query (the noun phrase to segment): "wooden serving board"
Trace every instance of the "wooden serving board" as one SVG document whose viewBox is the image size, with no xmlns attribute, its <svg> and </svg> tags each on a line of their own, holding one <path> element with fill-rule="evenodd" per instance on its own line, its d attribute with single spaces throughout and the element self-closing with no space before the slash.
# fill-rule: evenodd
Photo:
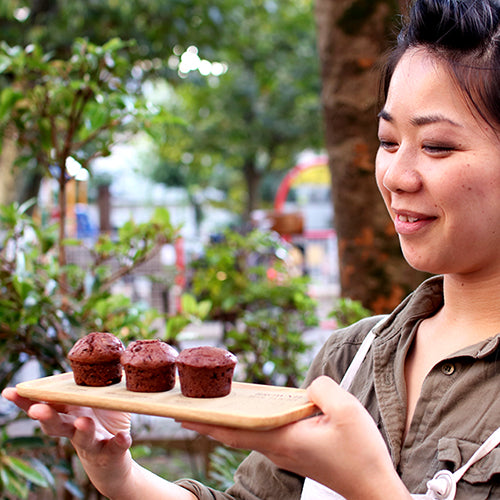
<svg viewBox="0 0 500 500">
<path fill-rule="evenodd" d="M 72 372 L 38 379 L 17 384 L 16 388 L 21 396 L 40 401 L 93 407 L 173 418 L 177 420 L 192 421 L 214 424 L 232 427 L 263 430 L 278 427 L 318 413 L 318 408 L 308 400 L 305 391 L 301 389 L 233 382 L 230 395 L 219 398 L 189 398 L 182 395 L 178 381 L 171 391 L 156 393 L 144 393 L 128 391 L 125 386 L 125 381 L 107 387 L 90 387 L 75 385 Z"/>
</svg>

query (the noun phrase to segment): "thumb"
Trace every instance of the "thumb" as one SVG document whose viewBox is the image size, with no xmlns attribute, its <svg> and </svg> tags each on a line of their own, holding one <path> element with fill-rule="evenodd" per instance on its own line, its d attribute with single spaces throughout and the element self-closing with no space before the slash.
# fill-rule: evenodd
<svg viewBox="0 0 500 500">
<path fill-rule="evenodd" d="M 132 439 L 128 431 L 122 431 L 105 439 L 101 439 L 96 432 L 96 425 L 92 418 L 84 417 L 80 417 L 74 422 L 75 431 L 71 440 L 74 446 L 82 452 L 87 456 L 93 454 L 105 452 L 106 456 L 112 456 L 123 455 L 126 450 L 132 445 Z"/>
<path fill-rule="evenodd" d="M 130 433 L 126 431 L 119 431 L 113 438 L 109 440 L 108 445 L 108 450 L 111 455 L 121 455 L 132 446 L 132 439 Z"/>
<path fill-rule="evenodd" d="M 323 375 L 314 380 L 307 389 L 307 394 L 310 400 L 323 411 L 324 414 L 330 415 L 339 413 L 342 410 L 349 410 L 353 405 L 358 406 L 359 404 L 356 398 L 346 391 L 336 382 L 332 378 Z"/>
</svg>

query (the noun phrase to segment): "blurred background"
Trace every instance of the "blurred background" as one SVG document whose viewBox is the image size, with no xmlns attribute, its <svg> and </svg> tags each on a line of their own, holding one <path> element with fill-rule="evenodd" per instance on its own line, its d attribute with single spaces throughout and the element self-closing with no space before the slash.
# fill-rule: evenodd
<svg viewBox="0 0 500 500">
<path fill-rule="evenodd" d="M 25 380 L 69 371 L 66 356 L 74 341 L 90 331 L 112 331 L 126 343 L 138 338 L 160 337 L 180 349 L 199 344 L 221 345 L 238 355 L 237 380 L 299 387 L 312 358 L 333 328 L 347 325 L 368 314 L 388 312 L 424 278 L 406 265 L 374 181 L 374 159 L 377 148 L 378 72 L 404 2 L 353 0 L 253 0 L 169 0 L 1 0 L 0 15 L 0 388 Z M 0 490 L 4 498 L 100 498 L 85 478 L 68 443 L 43 437 L 35 426 L 3 399 L 0 405 Z M 167 478 L 192 475 L 221 489 L 228 485 L 241 455 L 179 429 L 172 421 L 135 415 L 133 454 Z"/>
</svg>

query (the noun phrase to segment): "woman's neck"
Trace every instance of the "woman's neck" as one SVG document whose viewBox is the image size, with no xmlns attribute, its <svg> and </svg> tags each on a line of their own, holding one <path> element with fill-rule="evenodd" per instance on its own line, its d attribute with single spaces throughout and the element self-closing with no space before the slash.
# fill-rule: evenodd
<svg viewBox="0 0 500 500">
<path fill-rule="evenodd" d="M 445 275 L 444 280 L 444 305 L 439 314 L 441 323 L 457 333 L 461 332 L 479 341 L 492 336 L 500 332 L 500 275 L 488 277 L 482 280 L 454 275 Z"/>
</svg>

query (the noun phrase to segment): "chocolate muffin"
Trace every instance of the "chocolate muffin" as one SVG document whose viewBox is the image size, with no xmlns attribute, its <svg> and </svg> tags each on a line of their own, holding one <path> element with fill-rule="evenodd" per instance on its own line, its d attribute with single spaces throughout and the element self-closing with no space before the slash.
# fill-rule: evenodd
<svg viewBox="0 0 500 500">
<path fill-rule="evenodd" d="M 120 360 L 121 355 L 124 350 L 124 346 L 120 339 L 109 333 L 103 332 L 92 332 L 78 340 L 73 346 L 68 354 L 68 359 L 73 370 L 74 380 L 77 385 L 90 386 L 105 386 L 117 383 L 121 381 L 122 373 L 122 366 Z"/>
<path fill-rule="evenodd" d="M 187 397 L 200 398 L 212 398 L 225 396 L 229 394 L 231 390 L 232 379 L 237 359 L 235 355 L 224 349 L 210 346 L 201 346 L 192 348 L 184 349 L 179 355 L 176 361 L 182 394 Z"/>
<path fill-rule="evenodd" d="M 121 359 L 125 371 L 126 381 L 126 388 L 131 391 L 138 392 L 161 392 L 171 390 L 175 384 L 175 363 L 178 353 L 172 346 L 158 339 L 146 339 L 134 341 L 130 344 L 122 354 Z"/>
</svg>

